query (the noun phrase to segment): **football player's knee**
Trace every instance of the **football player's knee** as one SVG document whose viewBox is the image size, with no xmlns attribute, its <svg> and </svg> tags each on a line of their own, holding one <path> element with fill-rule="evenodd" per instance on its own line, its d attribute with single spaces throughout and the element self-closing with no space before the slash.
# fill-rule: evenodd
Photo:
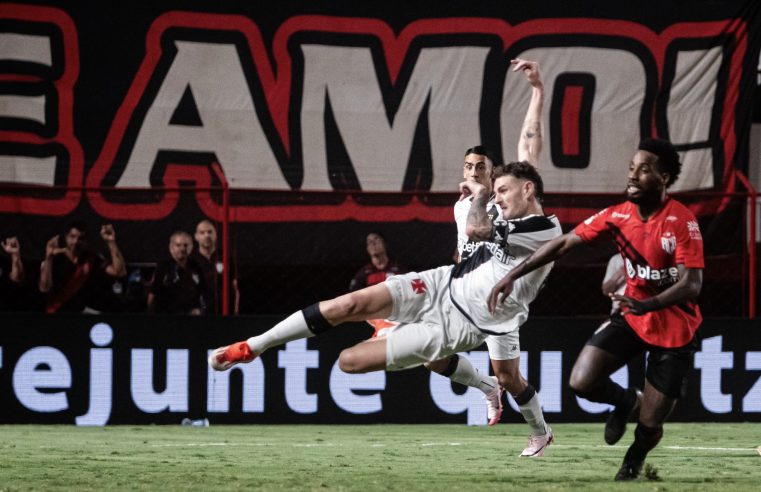
<svg viewBox="0 0 761 492">
<path fill-rule="evenodd" d="M 339 367 L 343 372 L 348 373 L 356 373 L 360 372 L 360 365 L 361 361 L 356 352 L 351 349 L 345 349 L 340 353 L 339 358 Z"/>
<path fill-rule="evenodd" d="M 512 394 L 517 394 L 521 392 L 525 387 L 523 380 L 519 372 L 515 371 L 516 372 L 498 372 L 496 376 L 500 385 Z"/>
<path fill-rule="evenodd" d="M 660 408 L 655 409 L 646 403 L 643 403 L 639 412 L 638 423 L 650 428 L 662 428 L 666 417 L 670 412 L 668 409 L 670 405 L 665 405 Z"/>
<path fill-rule="evenodd" d="M 575 365 L 571 373 L 569 380 L 569 386 L 574 393 L 578 396 L 582 396 L 590 391 L 591 387 L 591 383 L 590 379 L 586 376 L 585 371 L 579 370 Z"/>
</svg>

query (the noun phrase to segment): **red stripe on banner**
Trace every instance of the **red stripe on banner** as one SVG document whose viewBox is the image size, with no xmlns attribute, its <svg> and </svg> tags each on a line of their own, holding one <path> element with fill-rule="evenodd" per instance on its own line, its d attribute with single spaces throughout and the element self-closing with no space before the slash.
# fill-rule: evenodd
<svg viewBox="0 0 761 492">
<path fill-rule="evenodd" d="M 563 98 L 562 113 L 562 146 L 564 155 L 579 155 L 579 122 L 583 92 L 583 88 L 578 86 L 567 86 L 565 90 Z"/>
</svg>

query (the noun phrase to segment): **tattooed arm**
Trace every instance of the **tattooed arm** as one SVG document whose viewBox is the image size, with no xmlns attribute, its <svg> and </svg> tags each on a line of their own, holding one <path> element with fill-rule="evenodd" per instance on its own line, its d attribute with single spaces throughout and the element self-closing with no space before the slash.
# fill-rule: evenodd
<svg viewBox="0 0 761 492">
<path fill-rule="evenodd" d="M 544 90 L 538 63 L 531 61 L 519 59 L 515 59 L 510 62 L 514 65 L 513 72 L 522 71 L 532 88 L 532 94 L 529 106 L 522 127 L 518 145 L 518 161 L 527 161 L 536 167 L 538 164 L 538 159 L 541 152 L 543 143 L 542 134 L 541 116 L 544 99 Z"/>
<path fill-rule="evenodd" d="M 487 214 L 486 208 L 489 198 L 490 191 L 483 185 L 474 181 L 465 181 L 460 184 L 460 190 L 463 195 L 467 196 L 471 195 L 473 198 L 468 214 L 466 224 L 466 233 L 470 240 L 477 241 L 490 240 L 493 225 Z"/>
</svg>

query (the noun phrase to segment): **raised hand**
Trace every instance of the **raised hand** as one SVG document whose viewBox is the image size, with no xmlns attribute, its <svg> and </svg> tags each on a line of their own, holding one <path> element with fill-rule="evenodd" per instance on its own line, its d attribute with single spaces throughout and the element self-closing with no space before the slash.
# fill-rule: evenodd
<svg viewBox="0 0 761 492">
<path fill-rule="evenodd" d="M 514 59 L 510 62 L 513 66 L 513 72 L 522 71 L 530 84 L 534 87 L 538 87 L 543 86 L 538 63 L 533 61 L 521 59 Z"/>
<path fill-rule="evenodd" d="M 59 235 L 56 235 L 50 238 L 46 244 L 46 258 L 50 258 L 61 250 L 58 245 L 59 245 Z"/>
<path fill-rule="evenodd" d="M 106 224 L 101 227 L 100 234 L 103 240 L 107 243 L 115 242 L 115 232 L 113 226 L 110 224 Z"/>
<path fill-rule="evenodd" d="M 475 195 L 487 188 L 482 184 L 471 180 L 467 180 L 459 183 L 459 189 L 461 193 L 461 199 L 467 197 L 471 195 Z"/>
<path fill-rule="evenodd" d="M 2 247 L 5 252 L 10 255 L 18 255 L 20 252 L 20 246 L 17 237 L 9 237 L 2 241 Z"/>
</svg>

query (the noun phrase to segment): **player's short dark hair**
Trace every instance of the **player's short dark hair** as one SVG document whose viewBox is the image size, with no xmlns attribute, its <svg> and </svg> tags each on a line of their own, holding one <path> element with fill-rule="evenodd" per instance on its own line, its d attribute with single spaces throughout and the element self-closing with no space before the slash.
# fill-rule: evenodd
<svg viewBox="0 0 761 492">
<path fill-rule="evenodd" d="M 535 197 L 541 203 L 544 197 L 543 181 L 536 167 L 526 161 L 519 161 L 505 164 L 499 164 L 494 166 L 493 175 L 493 179 L 508 175 L 518 179 L 522 179 L 534 183 Z"/>
<path fill-rule="evenodd" d="M 493 164 L 494 160 L 492 153 L 488 149 L 488 148 L 482 145 L 477 145 L 466 150 L 464 156 L 470 155 L 471 154 L 482 155 L 486 156 Z"/>
<path fill-rule="evenodd" d="M 679 159 L 679 156 L 671 142 L 665 139 L 651 138 L 645 138 L 639 143 L 638 150 L 643 150 L 651 153 L 657 156 L 657 165 L 660 172 L 669 174 L 669 181 L 666 185 L 667 189 L 677 180 L 680 173 L 682 164 Z"/>
</svg>

